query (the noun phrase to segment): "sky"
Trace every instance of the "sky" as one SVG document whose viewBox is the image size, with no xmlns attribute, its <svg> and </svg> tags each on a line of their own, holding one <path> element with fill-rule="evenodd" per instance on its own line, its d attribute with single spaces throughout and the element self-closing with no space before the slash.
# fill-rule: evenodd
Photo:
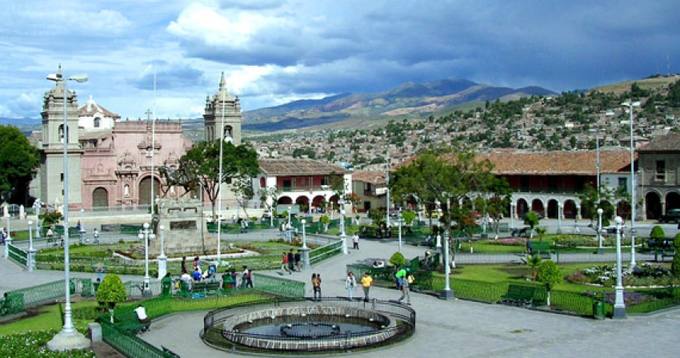
<svg viewBox="0 0 680 358">
<path fill-rule="evenodd" d="M 43 94 L 54 85 L 44 78 L 61 64 L 66 75 L 88 74 L 89 82 L 70 86 L 77 91 L 81 105 L 91 95 L 98 103 L 124 117 L 139 118 L 150 107 L 159 118 L 200 118 L 207 95 L 214 93 L 223 70 L 231 93 L 240 97 L 244 111 L 306 98 L 318 98 L 344 92 L 377 92 L 405 83 L 460 77 L 487 84 L 515 87 L 538 85 L 557 91 L 588 88 L 621 80 L 640 78 L 657 73 L 680 72 L 680 20 L 678 0 L 632 1 L 527 1 L 408 1 L 366 0 L 324 1 L 225 0 L 221 1 L 146 0 L 88 1 L 84 0 L 34 1 L 0 0 L 3 9 L 0 24 L 0 118 L 40 118 Z M 154 72 L 158 90 L 152 91 Z"/>
</svg>

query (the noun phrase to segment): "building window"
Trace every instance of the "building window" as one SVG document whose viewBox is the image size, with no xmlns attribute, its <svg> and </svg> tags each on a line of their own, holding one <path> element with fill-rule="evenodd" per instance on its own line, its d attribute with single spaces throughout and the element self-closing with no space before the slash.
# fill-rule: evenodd
<svg viewBox="0 0 680 358">
<path fill-rule="evenodd" d="M 95 117 L 97 118 L 94 118 L 94 128 L 98 128 L 100 127 L 100 123 L 101 119 L 99 117 Z"/>
<path fill-rule="evenodd" d="M 627 181 L 628 178 L 623 177 L 619 177 L 618 180 L 618 187 L 621 192 L 626 193 L 628 188 Z"/>
<path fill-rule="evenodd" d="M 290 178 L 286 179 L 283 179 L 283 189 L 286 190 L 291 190 L 292 186 L 292 182 Z"/>
<path fill-rule="evenodd" d="M 665 161 L 663 160 L 657 160 L 656 163 L 656 167 L 655 180 L 658 181 L 665 181 Z"/>
<path fill-rule="evenodd" d="M 59 124 L 58 131 L 59 139 L 63 144 L 64 136 L 64 127 L 62 123 L 60 126 Z M 69 138 L 68 128 L 67 126 L 66 135 L 66 137 L 67 143 Z"/>
<path fill-rule="evenodd" d="M 321 185 L 330 185 L 329 182 L 329 177 L 327 176 L 323 176 L 321 181 Z"/>
<path fill-rule="evenodd" d="M 64 180 L 64 173 L 60 173 L 60 181 L 63 182 Z"/>
<path fill-rule="evenodd" d="M 261 177 L 260 180 L 260 188 L 265 188 L 266 184 L 266 180 L 265 177 Z"/>
</svg>

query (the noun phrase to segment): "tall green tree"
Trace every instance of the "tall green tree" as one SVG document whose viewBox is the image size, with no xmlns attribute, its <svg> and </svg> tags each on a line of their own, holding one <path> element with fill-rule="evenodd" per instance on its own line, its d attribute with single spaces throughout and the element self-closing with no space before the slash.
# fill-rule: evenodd
<svg viewBox="0 0 680 358">
<path fill-rule="evenodd" d="M 126 289 L 119 276 L 115 274 L 106 274 L 96 293 L 96 298 L 101 307 L 105 307 L 109 309 L 111 323 L 114 323 L 114 317 L 113 315 L 116 304 L 125 302 L 127 299 Z"/>
<path fill-rule="evenodd" d="M 220 189 L 220 183 L 232 184 L 232 189 L 239 200 L 251 199 L 254 194 L 251 183 L 253 177 L 259 173 L 259 167 L 255 150 L 247 144 L 236 146 L 230 143 L 223 143 L 223 176 L 219 178 L 219 140 L 213 141 L 196 143 L 179 161 L 180 170 L 187 174 L 193 182 L 202 187 L 205 194 L 212 203 L 212 217 L 216 218 L 215 206 L 217 201 Z"/>
<path fill-rule="evenodd" d="M 550 306 L 551 292 L 555 285 L 559 284 L 562 280 L 562 276 L 559 268 L 557 264 L 550 260 L 543 260 L 538 267 L 537 276 L 537 280 L 545 285 L 547 292 L 547 305 Z"/>
<path fill-rule="evenodd" d="M 36 169 L 39 165 L 39 154 L 37 149 L 31 145 L 25 135 L 17 128 L 13 126 L 6 126 L 0 125 L 0 197 L 10 202 L 26 204 L 29 183 L 36 173 Z"/>
<path fill-rule="evenodd" d="M 539 221 L 540 219 L 539 214 L 533 211 L 530 211 L 525 214 L 524 219 L 524 224 L 528 225 L 530 228 L 530 239 L 533 239 L 534 230 L 538 227 Z"/>
</svg>

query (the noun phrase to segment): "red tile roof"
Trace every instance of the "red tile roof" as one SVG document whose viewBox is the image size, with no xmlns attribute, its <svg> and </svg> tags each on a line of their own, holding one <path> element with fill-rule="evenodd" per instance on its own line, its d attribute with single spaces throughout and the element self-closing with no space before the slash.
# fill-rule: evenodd
<svg viewBox="0 0 680 358">
<path fill-rule="evenodd" d="M 378 185 L 385 184 L 385 173 L 381 171 L 356 171 L 352 173 L 352 181 L 359 181 L 373 184 Z"/>
<path fill-rule="evenodd" d="M 319 175 L 342 174 L 347 172 L 344 168 L 328 163 L 321 161 L 306 159 L 259 159 L 259 165 L 262 172 L 271 176 L 298 176 Z"/>
<path fill-rule="evenodd" d="M 596 151 L 560 151 L 538 152 L 506 151 L 496 151 L 483 154 L 478 154 L 477 158 L 481 160 L 488 159 L 494 166 L 493 173 L 503 175 L 596 175 Z M 601 173 L 613 173 L 625 171 L 630 163 L 630 153 L 626 150 L 602 150 L 600 153 Z"/>
</svg>

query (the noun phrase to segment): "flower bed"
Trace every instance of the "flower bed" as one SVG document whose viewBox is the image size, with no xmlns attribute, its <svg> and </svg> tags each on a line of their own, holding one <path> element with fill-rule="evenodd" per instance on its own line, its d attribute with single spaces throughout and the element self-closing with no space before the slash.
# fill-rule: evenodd
<svg viewBox="0 0 680 358">
<path fill-rule="evenodd" d="M 623 270 L 623 285 L 636 287 L 665 286 L 674 283 L 670 270 L 663 264 L 657 264 L 643 263 L 636 266 L 632 273 L 624 265 Z M 599 285 L 605 287 L 613 287 L 616 283 L 616 269 L 615 265 L 604 264 L 606 265 L 598 265 L 574 272 L 566 277 L 566 280 L 573 283 Z"/>
<path fill-rule="evenodd" d="M 53 338 L 57 331 L 51 330 L 44 331 L 26 332 L 27 333 L 0 336 L 0 357 L 27 358 L 94 358 L 95 354 L 90 350 L 73 351 L 63 352 L 52 352 L 46 348 L 47 342 Z"/>
</svg>

